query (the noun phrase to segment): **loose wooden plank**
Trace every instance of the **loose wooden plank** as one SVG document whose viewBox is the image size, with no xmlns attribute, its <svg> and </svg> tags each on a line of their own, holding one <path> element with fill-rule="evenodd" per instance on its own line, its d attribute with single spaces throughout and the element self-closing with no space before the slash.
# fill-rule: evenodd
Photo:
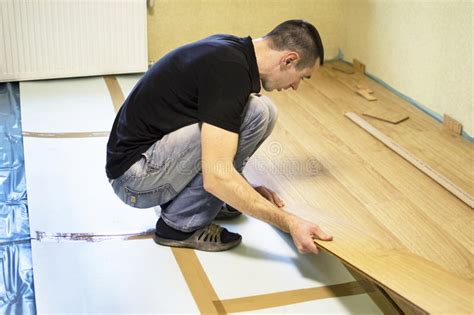
<svg viewBox="0 0 474 315">
<path fill-rule="evenodd" d="M 472 208 L 474 208 L 474 198 L 467 193 L 448 179 L 439 173 L 405 149 L 396 143 L 391 139 L 372 126 L 356 114 L 352 112 L 348 112 L 344 115 L 382 142 L 391 149 L 397 153 L 423 172 L 448 190 Z"/>
<path fill-rule="evenodd" d="M 359 60 L 355 59 L 353 59 L 353 67 L 356 72 L 366 73 L 365 72 L 365 64 L 361 63 Z"/>
<path fill-rule="evenodd" d="M 374 93 L 372 89 L 369 88 L 364 85 L 360 84 L 358 84 L 356 85 L 357 89 L 365 90 L 369 93 L 372 94 Z"/>
<path fill-rule="evenodd" d="M 363 111 L 363 115 L 384 121 L 394 124 L 397 124 L 409 118 L 406 114 L 389 110 L 389 109 L 381 107 L 382 106 L 376 106 L 364 112 Z"/>
<path fill-rule="evenodd" d="M 444 114 L 443 119 L 443 125 L 448 129 L 459 135 L 462 133 L 462 124 L 461 124 L 453 118 L 446 114 Z"/>
<path fill-rule="evenodd" d="M 370 101 L 376 101 L 377 99 L 376 97 L 371 94 L 368 90 L 360 89 L 359 88 L 356 92 L 367 100 Z"/>
<path fill-rule="evenodd" d="M 348 265 L 344 264 L 346 268 L 365 290 L 375 304 L 382 310 L 383 314 L 404 314 L 399 304 L 408 304 L 403 301 L 396 303 L 393 298 L 386 293 L 381 287 L 376 284 L 372 282 L 355 270 Z"/>
</svg>

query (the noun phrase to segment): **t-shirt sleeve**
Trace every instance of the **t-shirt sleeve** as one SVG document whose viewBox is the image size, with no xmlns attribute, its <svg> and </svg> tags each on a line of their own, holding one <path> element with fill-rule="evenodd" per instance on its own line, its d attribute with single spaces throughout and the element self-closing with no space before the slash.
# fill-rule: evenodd
<svg viewBox="0 0 474 315">
<path fill-rule="evenodd" d="M 238 64 L 230 63 L 221 63 L 210 68 L 204 73 L 200 75 L 198 107 L 198 114 L 201 121 L 205 122 L 232 132 L 238 133 L 240 128 L 241 118 L 247 100 L 250 93 L 250 78 L 248 73 L 244 67 Z"/>
</svg>

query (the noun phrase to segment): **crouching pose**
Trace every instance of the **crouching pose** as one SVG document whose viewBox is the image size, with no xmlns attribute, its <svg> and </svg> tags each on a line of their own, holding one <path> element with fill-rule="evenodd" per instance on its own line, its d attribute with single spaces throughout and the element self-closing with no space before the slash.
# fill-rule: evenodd
<svg viewBox="0 0 474 315">
<path fill-rule="evenodd" d="M 128 205 L 138 208 L 161 207 L 161 215 L 156 225 L 155 242 L 162 245 L 193 248 L 208 251 L 220 251 L 229 249 L 241 243 L 241 236 L 211 223 L 215 219 L 237 217 L 241 212 L 273 225 L 290 234 L 299 252 L 319 252 L 312 239 L 331 240 L 318 226 L 285 211 L 283 202 L 276 193 L 263 186 L 253 188 L 241 174 L 247 161 L 271 133 L 277 119 L 277 109 L 269 98 L 257 95 L 262 86 L 267 91 L 297 88 L 302 78 L 308 78 L 323 62 L 324 55 L 321 39 L 314 26 L 302 20 L 291 20 L 282 23 L 260 39 L 242 38 L 229 35 L 215 35 L 178 48 L 166 55 L 152 66 L 135 86 L 118 113 L 113 125 L 107 147 L 106 173 L 117 196 Z"/>
</svg>

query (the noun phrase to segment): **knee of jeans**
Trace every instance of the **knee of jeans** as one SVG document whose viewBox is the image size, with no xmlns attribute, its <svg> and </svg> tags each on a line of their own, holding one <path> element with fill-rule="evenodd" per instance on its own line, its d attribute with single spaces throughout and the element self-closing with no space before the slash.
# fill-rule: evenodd
<svg viewBox="0 0 474 315">
<path fill-rule="evenodd" d="M 263 104 L 264 104 L 267 109 L 269 114 L 268 119 L 268 125 L 270 126 L 274 125 L 277 119 L 278 115 L 278 110 L 276 106 L 270 98 L 266 96 L 262 95 L 263 96 L 259 96 L 259 98 Z"/>
<path fill-rule="evenodd" d="M 262 112 L 266 112 L 265 122 L 263 130 L 263 140 L 265 140 L 272 132 L 276 123 L 278 115 L 278 110 L 276 106 L 270 98 L 266 96 L 255 96 L 255 97 L 258 101 L 258 106 Z"/>
<path fill-rule="evenodd" d="M 267 125 L 269 121 L 270 117 L 270 114 L 268 106 L 266 105 L 264 101 L 260 100 L 260 97 L 252 95 L 251 95 L 249 100 L 248 105 L 247 113 L 251 115 L 250 120 L 254 122 L 258 122 L 258 125 Z"/>
</svg>

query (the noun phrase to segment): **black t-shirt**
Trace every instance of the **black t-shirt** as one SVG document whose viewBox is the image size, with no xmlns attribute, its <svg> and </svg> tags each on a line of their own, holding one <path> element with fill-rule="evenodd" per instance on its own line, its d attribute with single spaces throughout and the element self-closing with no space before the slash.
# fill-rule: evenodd
<svg viewBox="0 0 474 315">
<path fill-rule="evenodd" d="M 229 35 L 214 35 L 199 41 L 180 47 L 164 56 L 149 69 L 136 85 L 117 114 L 112 128 L 107 146 L 107 157 L 106 172 L 108 177 L 112 179 L 118 178 L 134 163 L 140 159 L 141 155 L 154 143 L 165 135 L 182 127 L 199 122 L 205 122 L 238 134 L 244 109 L 250 94 L 260 92 L 260 81 L 253 44 L 251 37 L 241 38 Z"/>
</svg>

